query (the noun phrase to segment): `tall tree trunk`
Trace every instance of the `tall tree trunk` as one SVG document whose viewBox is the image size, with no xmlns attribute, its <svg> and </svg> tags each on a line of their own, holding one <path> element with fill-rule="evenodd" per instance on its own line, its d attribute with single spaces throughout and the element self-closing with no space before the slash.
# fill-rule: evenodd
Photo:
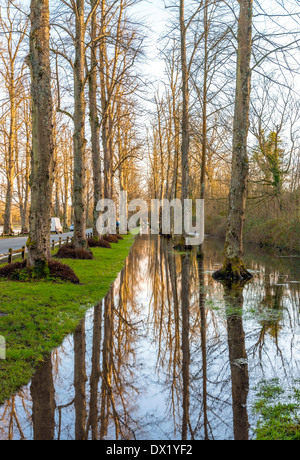
<svg viewBox="0 0 300 460">
<path fill-rule="evenodd" d="M 111 163 L 109 145 L 109 102 L 107 93 L 108 87 L 108 73 L 109 71 L 107 61 L 106 39 L 103 38 L 99 48 L 100 54 L 99 58 L 100 66 L 100 76 L 101 98 L 102 126 L 102 130 L 101 134 L 102 138 L 104 175 L 104 199 L 111 199 L 111 187 L 110 183 L 111 179 L 110 174 L 110 161 Z M 105 38 L 106 31 L 106 0 L 101 0 L 101 34 Z"/>
<path fill-rule="evenodd" d="M 190 138 L 189 115 L 189 84 L 188 86 L 189 75 L 187 61 L 186 38 L 186 33 L 187 31 L 185 23 L 185 5 L 184 0 L 180 0 L 180 26 L 181 48 L 181 61 L 182 83 L 182 133 L 181 154 L 182 172 L 181 197 L 184 210 L 184 200 L 189 198 L 189 152 Z M 179 244 L 174 248 L 181 250 L 185 248 L 185 238 L 186 236 L 184 228 L 184 212 L 182 219 L 183 235 Z"/>
<path fill-rule="evenodd" d="M 85 135 L 85 107 L 86 107 L 84 90 L 85 82 L 85 31 L 84 0 L 77 0 L 76 5 L 76 35 L 75 39 L 76 45 L 76 56 L 74 66 L 74 97 L 75 101 L 74 116 L 74 181 L 73 185 L 74 203 L 74 246 L 79 247 L 86 246 L 86 176 L 85 153 L 86 142 Z"/>
<path fill-rule="evenodd" d="M 97 205 L 102 195 L 101 167 L 100 146 L 100 126 L 97 105 L 97 53 L 98 45 L 94 43 L 97 36 L 97 21 L 96 10 L 92 17 L 91 22 L 91 69 L 89 79 L 89 95 L 90 117 L 92 152 L 93 172 L 94 196 L 93 230 L 94 236 L 98 236 L 97 226 L 98 212 L 96 211 Z M 92 10 L 96 4 L 96 0 L 92 0 L 91 6 Z"/>
<path fill-rule="evenodd" d="M 54 150 L 53 141 L 53 105 L 51 91 L 51 74 L 49 52 L 49 0 L 31 0 L 31 15 L 30 54 L 29 59 L 31 71 L 32 117 L 32 143 L 31 166 L 31 199 L 30 222 L 30 234 L 28 242 L 28 265 L 38 267 L 42 276 L 47 262 L 51 258 L 50 245 L 50 231 L 52 191 L 54 175 L 54 169 L 53 154 Z"/>
<path fill-rule="evenodd" d="M 208 85 L 208 37 L 209 33 L 208 14 L 208 0 L 205 0 L 204 13 L 204 65 L 203 88 L 203 96 L 202 119 L 202 158 L 201 167 L 200 190 L 200 199 L 205 200 L 206 178 L 206 171 L 207 149 L 207 107 Z M 203 242 L 199 248 L 198 255 L 203 257 Z"/>
<path fill-rule="evenodd" d="M 238 31 L 238 48 L 237 67 L 236 90 L 235 111 L 233 133 L 233 150 L 231 182 L 229 200 L 229 211 L 226 236 L 225 253 L 225 260 L 222 269 L 214 274 L 214 278 L 233 280 L 249 279 L 253 276 L 246 269 L 242 260 L 243 252 L 243 230 L 244 224 L 247 193 L 247 186 L 249 170 L 247 147 L 247 141 L 249 129 L 249 117 L 251 82 L 251 62 L 252 40 L 253 6 L 253 0 L 239 0 L 240 8 L 240 13 Z"/>
<path fill-rule="evenodd" d="M 10 128 L 8 148 L 7 182 L 6 199 L 5 205 L 4 224 L 4 234 L 10 234 L 13 232 L 12 225 L 12 208 L 13 190 L 15 162 L 15 146 L 16 124 L 16 116 L 15 95 L 14 84 L 13 80 L 14 76 L 14 68 L 12 64 L 11 75 L 10 100 Z"/>
</svg>

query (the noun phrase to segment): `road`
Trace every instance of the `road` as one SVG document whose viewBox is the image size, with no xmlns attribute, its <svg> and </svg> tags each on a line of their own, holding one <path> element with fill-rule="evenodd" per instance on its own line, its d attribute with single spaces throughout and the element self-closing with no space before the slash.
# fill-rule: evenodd
<svg viewBox="0 0 300 460">
<path fill-rule="evenodd" d="M 11 248 L 14 250 L 21 249 L 24 245 L 25 247 L 28 237 L 17 237 L 15 238 L 10 238 L 0 239 L 0 257 L 2 253 L 3 254 L 8 253 L 9 249 Z M 60 237 L 65 238 L 69 236 L 70 238 L 73 237 L 73 232 L 69 232 L 61 235 L 51 234 L 51 243 L 52 241 L 53 240 L 58 241 Z M 88 229 L 86 233 L 91 233 L 92 229 Z"/>
</svg>

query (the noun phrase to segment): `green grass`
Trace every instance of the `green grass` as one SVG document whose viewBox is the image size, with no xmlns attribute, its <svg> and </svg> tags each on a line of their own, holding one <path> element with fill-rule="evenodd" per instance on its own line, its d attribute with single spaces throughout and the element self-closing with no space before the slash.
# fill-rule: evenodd
<svg viewBox="0 0 300 460">
<path fill-rule="evenodd" d="M 6 342 L 6 360 L 0 360 L 0 404 L 13 394 L 22 386 L 28 383 L 33 375 L 39 363 L 50 353 L 52 349 L 60 345 L 66 335 L 73 332 L 89 307 L 93 306 L 105 296 L 113 282 L 122 268 L 134 241 L 134 237 L 131 235 L 126 237 L 117 244 L 112 244 L 112 249 L 93 248 L 94 260 L 66 260 L 62 262 L 69 265 L 80 279 L 81 285 L 75 285 L 67 283 L 55 283 L 39 281 L 27 283 L 0 280 L 0 312 L 6 315 L 0 317 L 0 335 L 4 337 Z"/>
<path fill-rule="evenodd" d="M 261 382 L 256 395 L 257 399 L 254 405 L 254 412 L 260 416 L 255 432 L 257 440 L 300 440 L 300 421 L 299 417 L 300 403 L 300 392 L 296 381 L 294 388 L 290 391 L 285 390 L 279 385 L 279 380 L 276 379 L 268 382 L 266 381 Z"/>
</svg>

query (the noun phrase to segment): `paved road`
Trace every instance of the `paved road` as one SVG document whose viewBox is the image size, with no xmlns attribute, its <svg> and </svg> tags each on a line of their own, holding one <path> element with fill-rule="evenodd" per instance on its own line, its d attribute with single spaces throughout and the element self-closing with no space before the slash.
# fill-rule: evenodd
<svg viewBox="0 0 300 460">
<path fill-rule="evenodd" d="M 11 247 L 14 250 L 21 249 L 24 245 L 25 247 L 28 237 L 21 237 L 19 238 L 12 238 L 0 239 L 0 257 L 2 253 L 3 254 L 8 253 L 8 251 Z M 70 238 L 73 236 L 73 232 L 69 232 L 61 235 L 51 234 L 51 243 L 52 241 L 53 240 L 58 241 L 60 237 L 65 238 L 69 236 Z M 88 228 L 87 233 L 89 233 L 93 230 Z"/>
</svg>

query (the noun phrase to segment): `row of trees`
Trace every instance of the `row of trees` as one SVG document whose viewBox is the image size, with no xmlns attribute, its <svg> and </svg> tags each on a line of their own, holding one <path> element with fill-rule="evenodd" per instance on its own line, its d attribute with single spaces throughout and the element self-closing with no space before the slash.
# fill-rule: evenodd
<svg viewBox="0 0 300 460">
<path fill-rule="evenodd" d="M 88 213 L 93 214 L 93 226 L 96 237 L 97 203 L 101 197 L 116 198 L 116 187 L 136 194 L 141 192 L 141 175 L 138 170 L 143 145 L 137 120 L 139 113 L 138 96 L 142 86 L 137 64 L 142 54 L 143 36 L 129 14 L 135 2 L 128 0 L 79 0 L 73 1 L 57 0 L 49 6 L 49 1 L 31 1 L 30 16 L 26 15 L 26 4 L 21 6 L 11 0 L 6 0 L 1 10 L 1 72 L 4 102 L 1 114 L 2 193 L 4 201 L 4 233 L 10 231 L 13 202 L 18 206 L 24 231 L 27 227 L 29 201 L 31 208 L 29 249 L 33 260 L 49 256 L 49 221 L 51 212 L 62 213 L 66 225 L 70 207 L 75 227 L 74 242 L 76 247 L 86 247 L 86 225 Z M 284 209 L 283 198 L 289 172 L 288 184 L 295 193 L 299 187 L 299 172 L 297 128 L 298 105 L 292 80 L 297 74 L 294 61 L 299 41 L 299 15 L 295 1 L 291 0 L 284 5 L 278 2 L 271 15 L 252 0 L 241 0 L 228 3 L 217 0 L 203 0 L 198 5 L 182 0 L 168 5 L 170 12 L 170 22 L 163 41 L 162 57 L 165 63 L 166 77 L 163 91 L 159 90 L 155 97 L 155 112 L 147 136 L 149 158 L 148 197 L 164 199 L 196 197 L 223 200 L 229 196 L 226 249 L 226 258 L 223 273 L 239 277 L 249 276 L 242 262 L 244 226 L 249 170 L 251 174 L 251 197 L 257 202 L 272 192 L 278 203 L 279 210 Z M 289 140 L 287 149 L 282 147 L 282 137 Z M 255 87 L 250 100 L 251 79 Z M 285 18 L 288 24 L 279 23 L 277 18 Z M 249 142 L 254 145 L 249 156 Z M 28 67 L 32 71 L 29 85 Z M 28 56 L 28 34 L 31 50 Z"/>
<path fill-rule="evenodd" d="M 277 3 L 271 15 L 258 3 L 251 1 L 240 1 L 227 4 L 217 1 L 201 1 L 197 8 L 188 2 L 182 1 L 173 16 L 173 22 L 164 38 L 164 48 L 161 52 L 166 67 L 166 80 L 156 95 L 156 109 L 148 135 L 150 175 L 148 183 L 150 195 L 159 198 L 205 198 L 207 219 L 216 222 L 216 214 L 227 215 L 227 234 L 225 250 L 226 257 L 223 269 L 215 276 L 240 278 L 249 277 L 242 261 L 243 247 L 243 231 L 246 212 L 271 203 L 270 218 L 299 210 L 299 157 L 298 116 L 299 104 L 295 82 L 299 70 L 294 64 L 294 57 L 299 51 L 299 9 L 295 2 Z"/>
<path fill-rule="evenodd" d="M 93 224 L 96 237 L 96 206 L 100 198 L 111 198 L 115 196 L 115 184 L 124 189 L 133 184 L 138 187 L 137 162 L 141 157 L 141 143 L 136 126 L 136 118 L 139 108 L 135 98 L 140 86 L 136 65 L 142 53 L 143 38 L 138 27 L 130 19 L 129 10 L 135 4 L 129 0 L 113 1 L 100 0 L 56 1 L 49 6 L 49 0 L 32 0 L 28 16 L 25 4 L 7 0 L 1 9 L 2 42 L 1 55 L 1 70 L 4 103 L 2 107 L 1 125 L 2 185 L 4 204 L 4 233 L 11 233 L 13 204 L 18 207 L 21 217 L 22 232 L 30 227 L 28 264 L 35 265 L 50 258 L 50 238 L 49 225 L 51 213 L 62 214 L 66 226 L 70 207 L 74 224 L 74 243 L 76 247 L 86 246 L 86 220 L 94 202 Z M 30 51 L 28 55 L 28 35 Z M 29 220 L 29 202 L 31 207 Z"/>
</svg>

